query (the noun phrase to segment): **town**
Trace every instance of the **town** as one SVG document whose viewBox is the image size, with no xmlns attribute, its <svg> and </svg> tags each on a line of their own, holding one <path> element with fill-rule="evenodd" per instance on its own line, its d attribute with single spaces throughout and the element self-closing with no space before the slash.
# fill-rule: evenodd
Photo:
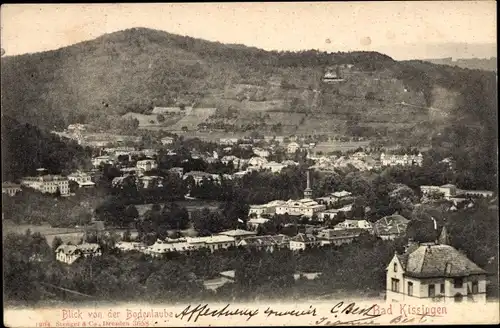
<svg viewBox="0 0 500 328">
<path fill-rule="evenodd" d="M 416 297 L 458 302 L 464 300 L 485 301 L 491 275 L 450 244 L 460 229 L 450 218 L 497 210 L 497 195 L 493 191 L 461 189 L 449 182 L 456 181 L 453 158 L 445 158 L 435 162 L 417 149 L 372 149 L 368 147 L 325 153 L 314 150 L 320 138 L 313 136 L 256 136 L 241 138 L 221 138 L 215 142 L 184 139 L 172 133 L 158 140 L 153 148 L 140 148 L 137 136 L 133 141 L 111 140 L 87 144 L 94 155 L 88 159 L 87 168 L 56 175 L 43 168 L 38 168 L 35 174 L 2 184 L 4 231 L 28 224 L 31 230 L 23 237 L 52 245 L 49 251 L 38 245 L 29 256 L 29 263 L 57 260 L 60 273 L 85 270 L 92 276 L 105 274 L 104 264 L 111 260 L 156 263 L 196 260 L 202 257 L 219 263 L 204 270 L 199 268 L 187 278 L 176 277 L 196 282 L 213 297 L 227 295 L 226 285 L 243 284 L 239 288 L 245 291 L 258 276 L 249 278 L 255 259 L 243 264 L 235 259 L 260 254 L 269 261 L 279 259 L 297 264 L 264 280 L 285 279 L 276 286 L 293 289 L 293 285 L 306 286 L 334 277 L 324 271 L 329 266 L 311 262 L 338 255 L 339 260 L 368 246 L 378 264 L 370 263 L 381 270 L 374 276 L 380 281 L 370 281 L 372 293 L 392 301 L 402 301 Z M 85 125 L 70 125 L 64 135 L 84 143 Z M 53 279 L 48 284 L 55 291 L 80 289 Z M 27 203 L 40 204 L 40 218 L 24 209 Z M 423 268 L 406 263 L 423 259 L 433 264 Z M 360 287 L 362 282 L 347 281 Z M 106 292 L 106 298 L 114 293 Z"/>
</svg>

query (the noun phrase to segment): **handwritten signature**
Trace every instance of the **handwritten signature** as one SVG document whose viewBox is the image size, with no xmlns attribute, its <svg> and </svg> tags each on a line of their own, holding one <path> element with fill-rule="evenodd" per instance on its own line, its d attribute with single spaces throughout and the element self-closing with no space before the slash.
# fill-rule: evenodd
<svg viewBox="0 0 500 328">
<path fill-rule="evenodd" d="M 197 322 L 200 317 L 209 316 L 213 317 L 230 316 L 245 316 L 247 321 L 259 313 L 259 309 L 240 309 L 238 308 L 229 310 L 230 304 L 228 304 L 221 309 L 212 309 L 206 304 L 200 304 L 193 308 L 189 305 L 181 312 L 175 315 L 175 319 L 176 318 L 184 319 L 186 316 L 189 323 L 193 318 L 193 322 Z"/>
</svg>

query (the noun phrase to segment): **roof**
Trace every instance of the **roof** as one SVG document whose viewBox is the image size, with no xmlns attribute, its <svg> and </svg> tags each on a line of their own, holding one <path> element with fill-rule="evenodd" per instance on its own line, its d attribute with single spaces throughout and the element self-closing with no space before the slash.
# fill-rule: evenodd
<svg viewBox="0 0 500 328">
<path fill-rule="evenodd" d="M 59 246 L 56 250 L 57 253 L 62 252 L 63 252 L 70 255 L 76 253 L 74 252 L 92 253 L 97 251 L 100 249 L 100 245 L 95 243 L 83 243 L 85 244 L 76 245 L 72 245 L 64 244 Z"/>
<path fill-rule="evenodd" d="M 393 214 L 393 215 L 385 217 L 375 222 L 373 225 L 375 232 L 379 235 L 390 235 L 397 234 L 395 235 L 405 234 L 406 230 L 409 220 L 398 214 Z"/>
<path fill-rule="evenodd" d="M 365 232 L 367 230 L 360 228 L 354 228 L 350 229 L 343 229 L 339 230 L 333 229 L 325 229 L 320 232 L 322 235 L 327 234 L 326 238 L 329 239 L 336 239 L 347 238 L 356 237 Z"/>
<path fill-rule="evenodd" d="M 335 192 L 331 194 L 332 196 L 341 198 L 342 197 L 350 196 L 351 194 L 350 192 L 343 190 L 344 191 L 336 192 Z"/>
<path fill-rule="evenodd" d="M 261 218 L 250 218 L 252 219 L 248 220 L 248 223 L 261 224 L 265 223 L 269 221 L 269 219 Z"/>
<path fill-rule="evenodd" d="M 469 259 L 462 253 L 451 246 L 447 245 L 433 244 L 423 244 L 411 253 L 398 256 L 405 269 L 405 274 L 408 276 L 424 278 L 439 277 L 461 277 L 476 274 L 486 274 L 486 272 Z"/>
<path fill-rule="evenodd" d="M 274 245 L 279 246 L 287 243 L 291 240 L 288 236 L 279 234 L 281 235 L 274 235 L 256 236 L 247 238 L 241 241 L 238 245 L 238 246 L 242 245 L 255 246 L 272 246 Z"/>
<path fill-rule="evenodd" d="M 456 186 L 452 184 L 444 184 L 446 185 L 442 185 L 439 187 L 444 188 L 456 188 Z"/>
<path fill-rule="evenodd" d="M 311 235 L 307 235 L 303 233 L 300 233 L 290 239 L 290 241 L 306 243 L 309 243 L 317 241 L 317 239 L 316 237 Z"/>
<path fill-rule="evenodd" d="M 236 229 L 234 230 L 225 231 L 218 234 L 220 235 L 231 236 L 231 237 L 242 236 L 249 236 L 258 234 L 255 232 L 239 229 Z"/>
<path fill-rule="evenodd" d="M 19 188 L 22 187 L 18 184 L 16 184 L 9 182 L 3 182 L 2 184 L 2 188 Z"/>
</svg>

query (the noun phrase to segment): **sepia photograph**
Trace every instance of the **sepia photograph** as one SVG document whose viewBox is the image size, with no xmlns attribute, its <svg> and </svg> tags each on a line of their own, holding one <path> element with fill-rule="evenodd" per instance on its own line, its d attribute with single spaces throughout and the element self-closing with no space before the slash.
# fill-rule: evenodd
<svg viewBox="0 0 500 328">
<path fill-rule="evenodd" d="M 4 327 L 315 326 L 360 325 L 499 324 L 498 131 L 496 1 L 300 2 L 36 4 L 5 4 L 1 6 L 1 146 Z"/>
</svg>

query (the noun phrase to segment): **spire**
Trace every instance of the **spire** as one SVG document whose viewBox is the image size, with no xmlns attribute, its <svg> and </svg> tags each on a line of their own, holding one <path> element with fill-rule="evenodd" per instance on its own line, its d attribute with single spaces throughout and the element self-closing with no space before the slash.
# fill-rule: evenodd
<svg viewBox="0 0 500 328">
<path fill-rule="evenodd" d="M 312 190 L 310 186 L 311 186 L 310 179 L 310 173 L 309 168 L 306 172 L 307 178 L 307 185 L 305 190 L 304 191 L 304 198 L 309 199 L 313 198 L 312 197 Z"/>
<path fill-rule="evenodd" d="M 449 237 L 447 231 L 446 226 L 443 226 L 442 230 L 438 239 L 438 243 L 444 245 L 448 245 L 449 243 Z"/>
</svg>

